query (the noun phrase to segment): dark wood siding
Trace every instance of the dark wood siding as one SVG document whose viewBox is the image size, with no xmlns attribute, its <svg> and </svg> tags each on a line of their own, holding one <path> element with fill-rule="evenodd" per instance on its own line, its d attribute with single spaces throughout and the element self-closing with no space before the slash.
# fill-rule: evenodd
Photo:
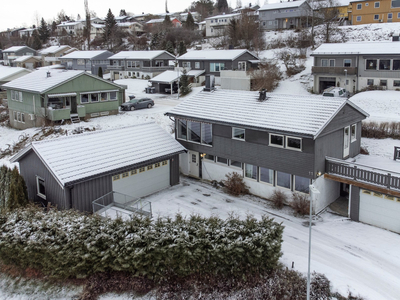
<svg viewBox="0 0 400 300">
<path fill-rule="evenodd" d="M 50 172 L 42 162 L 35 152 L 31 151 L 19 161 L 21 175 L 23 176 L 27 186 L 29 199 L 44 202 L 45 204 L 49 202 L 53 205 L 60 209 L 69 208 L 66 202 L 65 191 L 60 185 L 54 178 Z M 46 196 L 46 200 L 43 201 L 43 199 L 37 195 L 37 189 L 36 176 L 41 177 L 45 182 Z"/>
<path fill-rule="evenodd" d="M 356 139 L 355 141 L 350 143 L 350 147 L 349 154 L 350 157 L 353 157 L 359 154 L 360 153 L 361 141 L 361 135 L 362 123 L 361 121 L 356 123 Z"/>
<path fill-rule="evenodd" d="M 174 155 L 170 160 L 170 184 L 171 186 L 175 185 L 179 183 L 179 173 L 180 175 L 179 166 L 179 155 Z"/>
<path fill-rule="evenodd" d="M 343 157 L 343 129 L 340 129 L 327 135 L 320 137 L 315 140 L 315 166 L 314 173 L 319 172 L 325 173 L 325 156 L 342 159 Z"/>
<path fill-rule="evenodd" d="M 351 201 L 350 206 L 350 219 L 355 221 L 359 221 L 359 216 L 360 196 L 360 188 L 353 185 L 351 187 L 351 193 L 350 197 Z"/>
</svg>

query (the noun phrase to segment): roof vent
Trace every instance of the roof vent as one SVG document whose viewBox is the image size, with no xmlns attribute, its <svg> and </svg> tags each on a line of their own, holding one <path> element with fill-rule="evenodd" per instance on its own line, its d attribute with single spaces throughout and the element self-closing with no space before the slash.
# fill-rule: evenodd
<svg viewBox="0 0 400 300">
<path fill-rule="evenodd" d="M 215 90 L 215 77 L 216 76 L 212 75 L 207 74 L 205 77 L 205 88 L 202 90 L 210 92 L 211 91 Z"/>
<path fill-rule="evenodd" d="M 266 92 L 267 94 L 267 90 L 265 89 L 263 89 L 259 91 L 259 96 L 258 101 L 260 101 L 261 102 L 266 100 L 267 99 Z"/>
<path fill-rule="evenodd" d="M 47 73 L 47 78 L 51 77 L 51 72 L 49 70 Z"/>
</svg>

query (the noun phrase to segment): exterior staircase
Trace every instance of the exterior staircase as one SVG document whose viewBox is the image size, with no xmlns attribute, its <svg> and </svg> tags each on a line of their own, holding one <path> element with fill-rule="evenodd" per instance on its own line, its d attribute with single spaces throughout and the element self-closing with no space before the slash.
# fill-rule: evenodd
<svg viewBox="0 0 400 300">
<path fill-rule="evenodd" d="M 73 124 L 77 124 L 80 123 L 80 119 L 78 115 L 79 114 L 71 114 L 70 117 L 71 121 Z"/>
</svg>

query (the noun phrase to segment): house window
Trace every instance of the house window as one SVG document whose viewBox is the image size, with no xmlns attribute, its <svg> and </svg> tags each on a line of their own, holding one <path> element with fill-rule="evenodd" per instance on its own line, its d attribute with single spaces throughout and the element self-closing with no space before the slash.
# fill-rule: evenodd
<svg viewBox="0 0 400 300">
<path fill-rule="evenodd" d="M 393 86 L 399 87 L 400 85 L 400 80 L 394 80 L 393 82 Z"/>
<path fill-rule="evenodd" d="M 380 2 L 375 2 L 374 4 L 374 8 L 379 8 L 380 6 Z"/>
<path fill-rule="evenodd" d="M 356 124 L 352 124 L 354 125 L 351 125 L 351 142 L 357 141 L 356 140 Z"/>
<path fill-rule="evenodd" d="M 274 170 L 268 169 L 269 168 L 260 167 L 260 181 L 266 183 L 273 185 L 274 181 Z"/>
<path fill-rule="evenodd" d="M 377 60 L 375 59 L 367 59 L 366 62 L 366 69 L 369 70 L 376 70 L 377 66 Z"/>
<path fill-rule="evenodd" d="M 220 72 L 221 70 L 225 70 L 225 63 L 210 63 L 210 72 Z"/>
<path fill-rule="evenodd" d="M 14 116 L 14 120 L 17 121 L 18 120 L 17 117 L 17 113 L 15 110 L 13 113 Z"/>
<path fill-rule="evenodd" d="M 192 121 L 187 121 L 188 136 L 188 140 L 192 142 L 199 143 L 200 143 L 201 133 L 201 123 Z"/>
<path fill-rule="evenodd" d="M 200 69 L 200 62 L 195 62 L 195 69 Z"/>
<path fill-rule="evenodd" d="M 37 188 L 37 195 L 44 199 L 46 199 L 46 193 L 45 184 L 45 180 L 42 178 L 37 176 L 36 178 Z"/>
<path fill-rule="evenodd" d="M 335 65 L 335 60 L 334 59 L 330 59 L 329 61 L 329 65 L 330 67 L 334 67 Z"/>
<path fill-rule="evenodd" d="M 235 139 L 241 140 L 245 140 L 245 129 L 241 128 L 237 128 L 233 127 L 232 130 L 232 138 Z"/>
<path fill-rule="evenodd" d="M 242 163 L 238 161 L 230 160 L 230 166 L 236 167 L 238 168 L 242 168 Z"/>
<path fill-rule="evenodd" d="M 17 112 L 17 118 L 18 122 L 21 122 L 21 113 L 19 112 Z"/>
<path fill-rule="evenodd" d="M 393 60 L 393 63 L 392 70 L 400 70 L 400 60 Z"/>
<path fill-rule="evenodd" d="M 81 103 L 88 103 L 89 101 L 89 94 L 81 94 Z"/>
<path fill-rule="evenodd" d="M 168 160 L 166 160 L 162 162 L 162 166 L 164 166 L 168 164 Z"/>
<path fill-rule="evenodd" d="M 211 147 L 212 143 L 212 124 L 205 123 L 201 123 L 201 143 L 203 144 L 210 145 Z"/>
<path fill-rule="evenodd" d="M 374 85 L 374 79 L 367 79 L 367 85 L 370 86 Z"/>
<path fill-rule="evenodd" d="M 351 67 L 351 59 L 344 59 L 344 67 Z"/>
<path fill-rule="evenodd" d="M 78 59 L 77 61 L 77 65 L 85 65 L 85 60 L 81 59 Z"/>
<path fill-rule="evenodd" d="M 178 120 L 177 125 L 178 123 L 178 129 L 177 136 L 179 139 L 183 139 L 186 140 L 187 138 L 187 128 L 186 121 L 184 120 Z"/>
<path fill-rule="evenodd" d="M 250 164 L 245 164 L 245 177 L 252 179 L 257 180 L 258 171 L 258 167 Z"/>
<path fill-rule="evenodd" d="M 214 161 L 215 157 L 213 156 L 215 155 L 205 154 L 204 159 L 205 159 L 209 160 Z"/>
<path fill-rule="evenodd" d="M 299 150 L 301 151 L 302 145 L 302 139 L 300 138 L 290 137 L 286 137 L 286 148 L 290 149 Z"/>
<path fill-rule="evenodd" d="M 362 18 L 361 16 L 357 16 L 356 19 L 357 22 L 361 22 Z"/>
<path fill-rule="evenodd" d="M 117 92 L 115 91 L 111 92 L 109 94 L 109 100 L 117 100 Z"/>
<path fill-rule="evenodd" d="M 278 171 L 276 173 L 276 184 L 277 186 L 289 189 L 291 189 L 291 176 L 290 174 Z"/>
<path fill-rule="evenodd" d="M 400 0 L 392 0 L 391 3 L 391 7 L 394 8 L 399 8 L 400 6 Z"/>
<path fill-rule="evenodd" d="M 321 59 L 321 66 L 323 67 L 327 67 L 328 65 L 328 60 L 326 59 Z"/>
<path fill-rule="evenodd" d="M 98 102 L 99 100 L 98 94 L 97 93 L 95 94 L 90 94 L 91 103 L 92 102 Z"/>
<path fill-rule="evenodd" d="M 269 144 L 272 146 L 283 147 L 284 145 L 284 139 L 283 135 L 270 134 L 269 137 Z"/>
<path fill-rule="evenodd" d="M 374 15 L 374 20 L 379 20 L 379 15 L 377 14 Z"/>
<path fill-rule="evenodd" d="M 309 193 L 309 191 L 310 179 L 304 177 L 298 176 L 294 176 L 294 180 L 295 182 L 294 187 L 295 191 L 305 193 Z"/>
<path fill-rule="evenodd" d="M 217 160 L 215 160 L 219 163 L 228 165 L 226 164 L 228 164 L 228 159 L 221 157 L 217 157 Z"/>
<path fill-rule="evenodd" d="M 164 66 L 164 62 L 162 60 L 159 60 L 155 61 L 155 66 L 158 67 L 163 67 Z"/>
<path fill-rule="evenodd" d="M 25 123 L 25 120 L 24 113 L 21 113 L 21 122 L 24 123 Z"/>
<path fill-rule="evenodd" d="M 400 12 L 397 13 L 397 17 L 399 20 L 400 16 Z"/>
<path fill-rule="evenodd" d="M 393 18 L 393 14 L 392 13 L 388 13 L 388 19 L 392 19 Z"/>
<path fill-rule="evenodd" d="M 190 68 L 191 67 L 191 63 L 189 62 L 183 62 L 182 65 L 184 68 Z"/>
<path fill-rule="evenodd" d="M 113 176 L 113 181 L 119 180 L 120 179 L 120 175 L 117 175 Z"/>
<path fill-rule="evenodd" d="M 390 60 L 384 60 L 380 59 L 379 62 L 379 70 L 390 70 Z"/>
<path fill-rule="evenodd" d="M 206 145 L 212 146 L 212 124 L 181 120 L 177 120 L 177 138 L 180 139 L 187 140 L 192 142 L 199 143 Z"/>
<path fill-rule="evenodd" d="M 238 64 L 238 70 L 246 71 L 246 62 L 244 61 L 239 61 Z"/>
<path fill-rule="evenodd" d="M 122 178 L 130 177 L 129 176 L 129 172 L 126 172 L 122 173 Z"/>
<path fill-rule="evenodd" d="M 107 95 L 109 93 L 103 93 L 105 92 L 101 93 L 100 94 L 100 99 L 101 101 L 105 101 L 108 100 Z"/>
<path fill-rule="evenodd" d="M 148 167 L 147 165 L 147 170 L 152 170 L 153 169 L 153 165 L 149 165 Z"/>
<path fill-rule="evenodd" d="M 380 86 L 385 87 L 387 87 L 387 80 L 380 80 Z"/>
<path fill-rule="evenodd" d="M 145 172 L 145 167 L 141 167 L 140 169 L 139 167 L 139 173 Z"/>
<path fill-rule="evenodd" d="M 131 175 L 136 175 L 137 173 L 137 169 L 131 171 Z"/>
<path fill-rule="evenodd" d="M 357 10 L 361 10 L 362 8 L 362 4 L 357 4 L 356 8 Z"/>
</svg>

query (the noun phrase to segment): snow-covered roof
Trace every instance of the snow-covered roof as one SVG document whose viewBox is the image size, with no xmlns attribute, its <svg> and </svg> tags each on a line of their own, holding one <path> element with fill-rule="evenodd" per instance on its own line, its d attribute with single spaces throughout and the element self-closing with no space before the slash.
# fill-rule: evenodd
<svg viewBox="0 0 400 300">
<path fill-rule="evenodd" d="M 51 46 L 47 48 L 41 50 L 40 53 L 43 54 L 51 54 L 56 53 L 62 50 L 66 49 L 70 49 L 71 47 L 72 46 L 65 45 L 62 45 L 58 46 Z"/>
<path fill-rule="evenodd" d="M 214 16 L 204 19 L 207 20 L 222 18 L 230 18 L 242 15 L 239 13 L 235 13 L 233 14 L 223 14 L 215 16 Z"/>
<path fill-rule="evenodd" d="M 183 55 L 179 57 L 178 56 L 178 60 L 233 60 L 240 56 L 241 55 L 247 52 L 253 56 L 257 59 L 259 58 L 254 54 L 245 49 L 232 49 L 230 50 L 195 50 L 189 51 Z"/>
<path fill-rule="evenodd" d="M 384 42 L 380 41 L 381 42 L 364 42 L 342 43 L 325 43 L 318 47 L 311 55 L 318 55 L 343 54 L 395 54 L 400 55 L 400 42 L 394 42 L 388 41 Z"/>
<path fill-rule="evenodd" d="M 44 93 L 49 90 L 65 82 L 84 74 L 88 76 L 92 76 L 85 71 L 69 70 L 65 70 L 53 69 L 50 73 L 50 77 L 47 77 L 47 72 L 49 72 L 49 69 L 42 69 L 33 72 L 29 74 L 2 85 L 3 88 L 9 88 L 34 92 L 39 93 Z M 117 84 L 110 82 L 108 83 L 120 87 Z M 94 77 L 99 80 L 103 80 L 97 76 L 93 76 Z"/>
<path fill-rule="evenodd" d="M 61 27 L 70 26 L 82 24 L 82 23 L 84 20 L 82 21 L 74 21 L 62 22 L 61 24 L 57 25 L 57 27 Z"/>
<path fill-rule="evenodd" d="M 94 176 L 107 173 L 127 167 L 175 154 L 184 152 L 185 148 L 163 129 L 154 123 L 146 123 L 137 125 L 107 130 L 102 130 L 93 132 L 47 140 L 46 141 L 34 142 L 12 158 L 12 162 L 19 161 L 28 151 L 33 150 L 50 171 L 61 186 L 78 181 L 81 181 Z M 131 138 L 133 134 L 135 138 Z M 65 149 L 69 149 L 66 153 Z"/>
<path fill-rule="evenodd" d="M 172 57 L 170 58 L 175 58 L 173 55 L 168 52 L 164 50 L 152 50 L 150 51 L 122 51 L 109 57 L 108 59 L 153 59 L 164 53 L 166 53 Z"/>
<path fill-rule="evenodd" d="M 98 28 L 104 28 L 105 26 L 105 24 L 91 23 L 91 27 Z M 117 23 L 118 25 L 121 23 Z"/>
<path fill-rule="evenodd" d="M 35 58 L 36 60 L 40 61 L 40 59 L 35 57 L 31 55 L 23 55 L 25 56 L 21 56 L 14 60 L 14 62 L 23 62 L 31 58 Z"/>
<path fill-rule="evenodd" d="M 149 80 L 151 82 L 163 82 L 168 83 L 170 84 L 178 79 L 183 73 L 181 72 L 179 72 L 179 76 L 177 71 L 168 70 L 156 76 Z M 189 70 L 186 75 L 189 76 L 197 77 L 205 72 L 205 70 Z"/>
<path fill-rule="evenodd" d="M 146 22 L 146 24 L 158 23 L 162 23 L 165 19 L 159 18 L 161 19 L 152 19 Z"/>
<path fill-rule="evenodd" d="M 0 65 L 0 81 L 5 81 L 8 77 L 16 75 L 20 73 L 25 73 L 27 74 L 31 72 L 31 71 L 24 68 L 16 67 L 9 67 Z"/>
<path fill-rule="evenodd" d="M 264 4 L 262 7 L 258 9 L 259 11 L 264 10 L 270 10 L 288 8 L 293 8 L 301 6 L 304 2 L 306 2 L 305 0 L 301 0 L 302 1 L 279 2 L 279 3 Z"/>
<path fill-rule="evenodd" d="M 187 99 L 172 109 L 168 114 L 173 116 L 203 120 L 207 120 L 225 124 L 235 124 L 249 127 L 313 136 L 311 137 L 316 138 L 333 118 L 347 103 L 362 113 L 363 115 L 368 116 L 368 114 L 352 103 L 345 98 L 336 98 L 317 96 L 304 96 L 267 93 L 267 99 L 264 101 L 259 101 L 259 92 L 238 91 L 226 90 L 217 90 L 213 92 L 201 92 Z"/>
<path fill-rule="evenodd" d="M 26 46 L 13 46 L 11 47 L 4 50 L 3 49 L 3 53 L 11 52 L 15 52 L 25 48 L 30 48 Z"/>
<path fill-rule="evenodd" d="M 109 51 L 105 50 L 95 50 L 93 51 L 75 51 L 60 58 L 63 59 L 92 59 L 99 55 L 103 54 Z"/>
</svg>

